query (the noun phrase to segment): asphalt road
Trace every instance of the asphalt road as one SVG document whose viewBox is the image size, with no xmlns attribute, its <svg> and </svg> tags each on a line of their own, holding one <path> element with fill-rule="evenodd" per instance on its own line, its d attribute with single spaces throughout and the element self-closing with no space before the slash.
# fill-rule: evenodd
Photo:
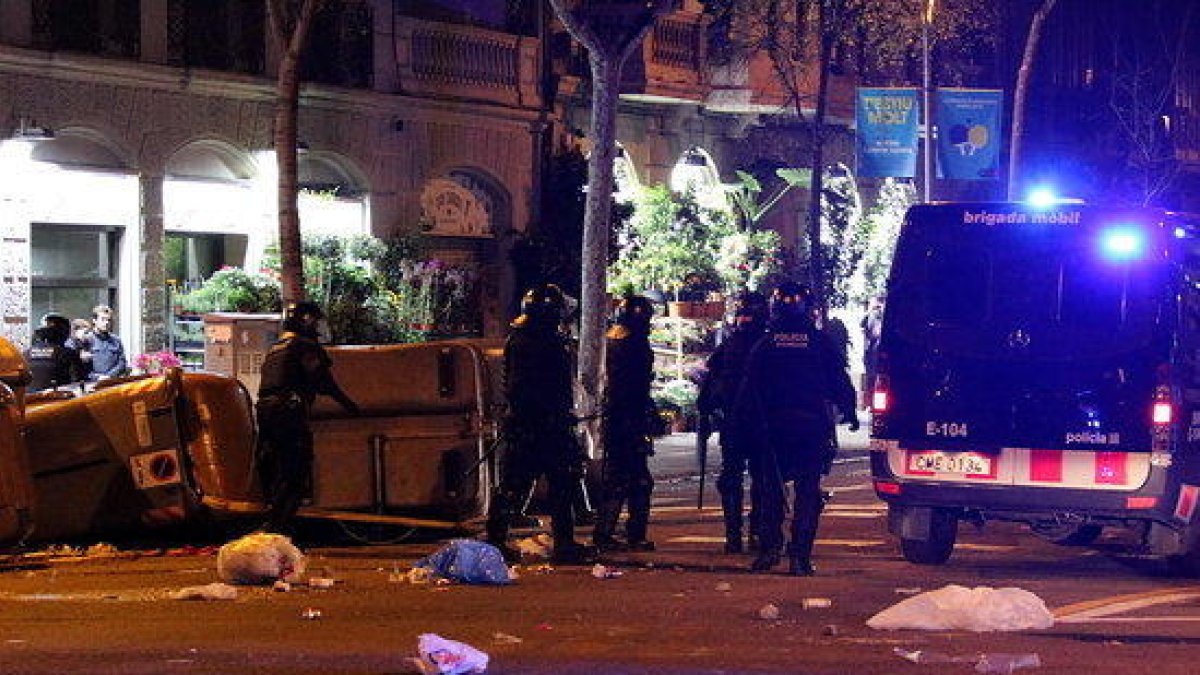
<svg viewBox="0 0 1200 675">
<path fill-rule="evenodd" d="M 1093 548 L 1064 548 L 1045 543 L 1016 526 L 963 527 L 954 557 L 943 567 L 921 567 L 905 563 L 887 534 L 883 509 L 870 491 L 862 435 L 844 441 L 845 453 L 826 486 L 836 494 L 825 514 L 816 550 L 817 577 L 747 573 L 749 557 L 720 554 L 722 527 L 710 473 L 705 510 L 695 509 L 697 478 L 688 436 L 661 443 L 655 465 L 659 480 L 651 532 L 660 550 L 609 560 L 623 576 L 597 580 L 588 568 L 548 568 L 534 561 L 512 586 L 417 585 L 396 579 L 414 561 L 442 544 L 433 539 L 386 546 L 309 546 L 309 570 L 338 580 L 331 589 L 274 590 L 242 586 L 236 601 L 188 602 L 168 599 L 174 589 L 216 581 L 214 557 L 189 551 L 124 550 L 102 555 L 29 555 L 12 558 L 0 578 L 0 672 L 184 673 L 418 673 L 410 661 L 421 633 L 432 632 L 473 645 L 491 655 L 491 673 L 909 673 L 972 672 L 970 663 L 914 664 L 895 654 L 895 649 L 966 658 L 982 653 L 1038 654 L 1041 673 L 1191 673 L 1200 636 L 1200 581 L 1163 576 L 1153 565 L 1111 554 L 1115 540 L 1108 534 Z M 864 625 L 869 617 L 918 589 L 930 591 L 951 583 L 1023 588 L 1039 595 L 1060 619 L 1051 629 L 1015 633 L 876 631 Z M 829 598 L 828 608 L 804 609 L 805 598 Z M 761 619 L 760 610 L 770 603 L 779 609 L 779 619 Z"/>
</svg>

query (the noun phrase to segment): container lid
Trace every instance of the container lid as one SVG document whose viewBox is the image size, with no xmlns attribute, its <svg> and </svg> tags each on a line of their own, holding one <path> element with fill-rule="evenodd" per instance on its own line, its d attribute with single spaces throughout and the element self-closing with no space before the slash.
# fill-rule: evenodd
<svg viewBox="0 0 1200 675">
<path fill-rule="evenodd" d="M 11 387 L 16 386 L 26 386 L 32 379 L 32 374 L 20 350 L 6 338 L 0 337 L 0 380 Z"/>
</svg>

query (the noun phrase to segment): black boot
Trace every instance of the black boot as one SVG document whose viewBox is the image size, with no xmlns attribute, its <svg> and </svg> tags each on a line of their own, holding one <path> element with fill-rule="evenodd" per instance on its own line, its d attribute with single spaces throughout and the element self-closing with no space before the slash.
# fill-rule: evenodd
<svg viewBox="0 0 1200 675">
<path fill-rule="evenodd" d="M 561 565 L 585 565 L 594 563 L 597 559 L 597 550 L 591 546 L 587 546 L 573 542 L 555 543 L 550 562 Z"/>
<path fill-rule="evenodd" d="M 795 576 L 814 576 L 816 569 L 812 564 L 808 558 L 791 557 L 789 560 L 789 567 L 788 574 Z"/>
<path fill-rule="evenodd" d="M 731 533 L 727 531 L 724 547 L 724 552 L 727 554 L 740 554 L 744 552 L 743 542 L 742 541 L 740 532 Z"/>
<path fill-rule="evenodd" d="M 771 550 L 767 551 L 761 551 L 752 563 L 749 569 L 753 572 L 766 572 L 771 570 L 781 562 L 781 556 L 777 550 Z"/>
</svg>

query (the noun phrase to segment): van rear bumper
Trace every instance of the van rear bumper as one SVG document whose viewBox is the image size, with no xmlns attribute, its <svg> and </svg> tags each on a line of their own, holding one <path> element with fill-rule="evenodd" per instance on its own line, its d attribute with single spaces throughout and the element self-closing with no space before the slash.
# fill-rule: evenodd
<svg viewBox="0 0 1200 675">
<path fill-rule="evenodd" d="M 890 467 L 885 453 L 873 452 L 870 456 L 877 497 L 890 505 L 905 507 L 925 507 L 944 508 L 973 513 L 992 519 L 1032 522 L 1059 519 L 1068 516 L 1092 520 L 1149 521 L 1162 523 L 1174 528 L 1182 527 L 1189 520 L 1178 516 L 1180 504 L 1180 486 L 1162 467 L 1152 467 L 1144 483 L 1135 489 L 1105 490 L 1017 485 L 1000 485 L 912 480 L 895 474 Z"/>
</svg>

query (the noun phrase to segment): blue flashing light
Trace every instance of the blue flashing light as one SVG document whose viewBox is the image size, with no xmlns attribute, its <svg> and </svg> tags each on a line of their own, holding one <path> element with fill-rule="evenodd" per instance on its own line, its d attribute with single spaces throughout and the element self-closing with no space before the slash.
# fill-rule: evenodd
<svg viewBox="0 0 1200 675">
<path fill-rule="evenodd" d="M 1100 240 L 1101 252 L 1110 260 L 1117 262 L 1130 261 L 1141 257 L 1146 247 L 1146 237 L 1144 232 L 1137 228 L 1125 226 L 1112 228 L 1102 232 Z"/>
<path fill-rule="evenodd" d="M 1053 190 L 1047 187 L 1040 187 L 1032 190 L 1028 195 L 1026 201 L 1031 207 L 1039 209 L 1051 208 L 1059 202 L 1058 197 Z"/>
<path fill-rule="evenodd" d="M 1178 239 L 1182 239 L 1186 238 L 1188 233 L 1186 229 L 1182 226 L 1173 228 L 1173 236 Z"/>
</svg>

